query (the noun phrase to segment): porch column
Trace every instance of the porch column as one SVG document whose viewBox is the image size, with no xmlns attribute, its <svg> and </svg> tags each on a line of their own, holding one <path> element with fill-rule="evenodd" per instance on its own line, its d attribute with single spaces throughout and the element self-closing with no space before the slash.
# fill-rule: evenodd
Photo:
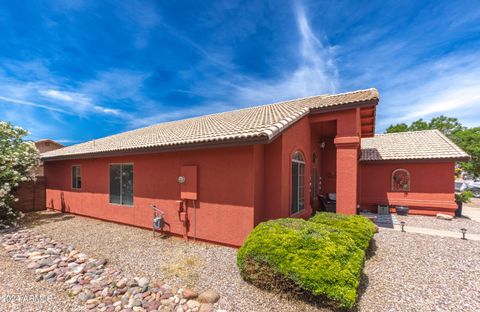
<svg viewBox="0 0 480 312">
<path fill-rule="evenodd" d="M 358 165 L 358 154 L 360 143 L 360 138 L 357 136 L 344 136 L 342 137 L 337 137 L 333 140 L 336 146 L 336 212 L 343 214 L 356 214 L 357 201 Z"/>
</svg>

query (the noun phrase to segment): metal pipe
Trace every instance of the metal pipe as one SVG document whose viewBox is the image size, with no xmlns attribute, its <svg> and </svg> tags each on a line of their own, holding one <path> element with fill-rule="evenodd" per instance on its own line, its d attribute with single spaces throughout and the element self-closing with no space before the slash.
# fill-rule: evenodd
<svg viewBox="0 0 480 312">
<path fill-rule="evenodd" d="M 196 209 L 195 200 L 191 200 L 193 201 L 194 215 L 194 242 L 196 242 Z"/>
<path fill-rule="evenodd" d="M 185 199 L 183 201 L 183 207 L 185 215 L 185 217 L 183 221 L 184 229 L 184 238 L 187 243 L 188 241 L 188 226 L 189 222 L 188 213 L 188 201 L 189 200 Z"/>
</svg>

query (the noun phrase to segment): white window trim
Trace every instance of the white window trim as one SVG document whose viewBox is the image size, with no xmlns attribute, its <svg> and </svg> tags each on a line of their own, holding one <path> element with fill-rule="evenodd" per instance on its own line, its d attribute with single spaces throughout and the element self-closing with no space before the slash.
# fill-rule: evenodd
<svg viewBox="0 0 480 312">
<path fill-rule="evenodd" d="M 305 157 L 303 153 L 299 151 L 295 151 L 292 155 L 291 159 L 291 163 L 296 163 L 300 164 L 304 166 L 304 168 L 303 179 L 305 183 L 305 174 L 306 166 Z M 292 212 L 292 205 L 290 205 L 290 216 L 293 216 L 298 215 L 304 212 L 306 208 L 305 207 L 305 184 L 304 182 L 303 184 L 303 189 L 304 195 L 303 202 L 303 208 L 295 212 Z M 300 196 L 301 192 L 300 181 L 301 180 L 297 181 L 297 208 L 301 207 L 300 206 Z M 303 160 L 298 160 L 293 158 L 296 153 L 298 153 L 302 156 Z M 298 179 L 300 179 L 300 172 L 298 172 Z M 292 193 L 292 189 L 293 185 L 292 184 L 290 193 Z M 293 203 L 293 198 L 291 198 L 291 203 Z M 292 176 L 293 172 L 291 172 Z M 292 180 L 291 178 L 290 181 Z"/>
<path fill-rule="evenodd" d="M 109 163 L 108 169 L 109 177 L 109 204 L 115 206 L 128 207 L 133 208 L 135 203 L 135 198 L 134 191 L 135 187 L 133 184 L 132 197 L 133 197 L 132 200 L 133 201 L 132 205 L 130 205 L 122 204 L 122 193 L 120 188 L 120 203 L 112 203 L 110 200 L 110 183 L 111 179 L 110 172 L 110 167 L 113 165 L 119 165 L 122 167 L 121 168 L 125 165 L 132 165 L 134 171 L 134 164 L 133 162 L 131 163 Z M 120 174 L 120 187 L 121 189 L 122 181 L 122 174 Z"/>
<path fill-rule="evenodd" d="M 73 190 L 80 190 L 83 188 L 81 187 L 74 187 L 73 174 L 73 169 L 74 167 L 78 167 L 79 168 L 80 178 L 82 178 L 81 169 L 81 165 L 77 164 L 71 166 L 70 175 L 71 173 L 70 182 L 72 191 Z M 78 181 L 75 181 L 75 185 L 76 183 Z"/>
</svg>

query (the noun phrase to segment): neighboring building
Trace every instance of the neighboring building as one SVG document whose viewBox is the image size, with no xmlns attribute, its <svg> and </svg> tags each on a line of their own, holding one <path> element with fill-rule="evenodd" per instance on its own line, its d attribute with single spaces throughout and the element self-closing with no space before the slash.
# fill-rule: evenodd
<svg viewBox="0 0 480 312">
<path fill-rule="evenodd" d="M 39 167 L 35 171 L 36 180 L 21 182 L 16 191 L 16 196 L 18 199 L 14 206 L 18 211 L 27 212 L 45 210 L 46 198 L 46 194 L 43 162 L 40 163 Z M 58 149 L 64 146 L 50 139 L 45 139 L 34 142 L 37 149 L 42 153 Z"/>
<path fill-rule="evenodd" d="M 239 246 L 255 225 L 264 220 L 285 217 L 308 218 L 314 209 L 320 209 L 320 195 L 336 193 L 336 213 L 355 214 L 359 207 L 387 203 L 395 206 L 397 202 L 387 202 L 394 197 L 388 189 L 370 183 L 376 179 L 384 181 L 387 170 L 407 167 L 410 172 L 412 194 L 403 189 L 398 194 L 407 194 L 410 203 L 437 198 L 437 183 L 441 183 L 445 206 L 433 208 L 450 208 L 454 203 L 453 162 L 469 156 L 459 150 L 454 157 L 444 158 L 441 151 L 438 169 L 444 173 L 438 177 L 449 181 L 435 181 L 417 191 L 416 170 L 423 170 L 421 164 L 414 166 L 409 161 L 402 163 L 381 162 L 380 166 L 371 164 L 361 157 L 360 143 L 374 142 L 375 112 L 379 99 L 377 90 L 369 89 L 342 94 L 317 96 L 155 125 L 68 147 L 42 154 L 47 180 L 47 207 L 73 213 L 147 228 L 151 227 L 153 212 L 149 205 L 156 204 L 165 214 L 166 230 L 175 234 L 184 234 L 204 240 Z M 378 174 L 370 168 L 382 168 Z M 423 146 L 429 142 L 417 142 Z M 424 166 L 432 166 L 429 160 Z M 420 141 L 430 139 L 423 136 Z"/>
<path fill-rule="evenodd" d="M 38 152 L 43 153 L 58 149 L 64 147 L 63 145 L 50 139 L 44 139 L 34 142 L 36 148 L 40 151 Z M 36 176 L 44 176 L 44 171 L 43 162 L 41 162 L 38 168 L 35 173 Z"/>
</svg>

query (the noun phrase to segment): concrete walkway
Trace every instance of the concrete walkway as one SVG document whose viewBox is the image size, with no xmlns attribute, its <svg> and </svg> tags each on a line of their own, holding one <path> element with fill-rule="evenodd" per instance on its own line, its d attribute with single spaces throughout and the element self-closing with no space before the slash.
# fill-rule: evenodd
<svg viewBox="0 0 480 312">
<path fill-rule="evenodd" d="M 462 234 L 459 230 L 458 232 L 442 230 L 438 230 L 426 228 L 413 227 L 409 226 L 404 227 L 405 232 L 412 233 L 424 234 L 429 235 L 447 237 L 455 238 L 459 239 L 462 238 Z M 472 234 L 467 231 L 466 236 L 467 240 L 471 240 L 480 241 L 480 234 Z M 401 226 L 395 223 L 392 228 L 379 227 L 380 229 L 385 230 L 401 231 Z"/>
<path fill-rule="evenodd" d="M 475 221 L 480 222 L 480 208 L 477 208 L 465 206 L 462 209 L 462 215 L 469 218 L 470 219 Z"/>
</svg>

